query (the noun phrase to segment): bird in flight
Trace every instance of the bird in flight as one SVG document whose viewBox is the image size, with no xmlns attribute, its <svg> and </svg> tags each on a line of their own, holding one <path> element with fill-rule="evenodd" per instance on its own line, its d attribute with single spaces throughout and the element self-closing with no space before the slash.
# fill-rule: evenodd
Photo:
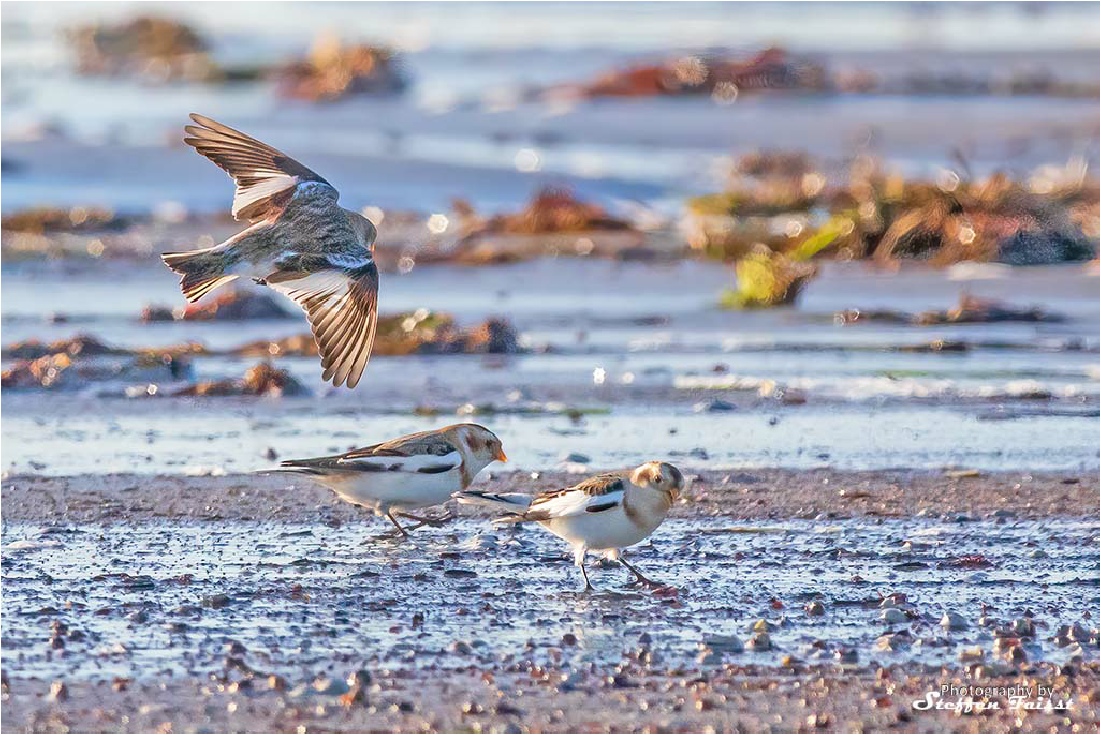
<svg viewBox="0 0 1101 735">
<path fill-rule="evenodd" d="M 501 442 L 489 429 L 476 424 L 456 424 L 441 429 L 419 432 L 338 455 L 284 461 L 276 471 L 301 473 L 330 488 L 344 501 L 368 508 L 392 521 L 401 537 L 408 535 L 394 515 L 411 519 L 422 525 L 437 525 L 441 520 L 412 515 L 407 511 L 445 503 L 456 493 L 469 487 L 478 473 L 495 460 L 507 461 Z"/>
<path fill-rule="evenodd" d="M 190 303 L 238 277 L 248 277 L 293 299 L 306 313 L 320 353 L 324 379 L 338 386 L 356 387 L 369 360 L 377 324 L 378 271 L 371 254 L 377 231 L 370 220 L 338 205 L 338 191 L 317 173 L 272 147 L 206 116 L 191 114 L 194 125 L 186 125 L 184 141 L 229 174 L 237 184 L 231 210 L 235 219 L 248 221 L 251 226 L 212 248 L 161 255 L 167 266 L 180 275 L 182 293 Z"/>
<path fill-rule="evenodd" d="M 649 536 L 662 522 L 684 486 L 684 478 L 680 470 L 666 462 L 650 461 L 633 470 L 596 475 L 570 487 L 543 491 L 533 496 L 520 493 L 501 493 L 463 489 L 454 495 L 461 504 L 488 506 L 504 514 L 494 520 L 499 523 L 535 522 L 570 545 L 573 549 L 575 563 L 581 570 L 587 592 L 593 589 L 585 568 L 585 555 L 591 551 L 601 553 L 608 559 L 617 561 L 633 574 L 637 582 L 655 590 L 664 585 L 649 579 L 621 556 L 622 548 L 637 544 Z"/>
</svg>

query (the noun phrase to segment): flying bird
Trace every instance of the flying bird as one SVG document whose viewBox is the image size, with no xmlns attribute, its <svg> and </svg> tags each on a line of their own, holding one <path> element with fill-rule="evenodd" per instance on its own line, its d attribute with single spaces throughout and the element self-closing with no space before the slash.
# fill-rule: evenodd
<svg viewBox="0 0 1101 735">
<path fill-rule="evenodd" d="M 441 520 L 411 515 L 406 511 L 445 503 L 456 493 L 469 487 L 478 473 L 495 460 L 507 461 L 501 442 L 491 431 L 477 424 L 457 424 L 440 429 L 411 434 L 383 443 L 353 450 L 344 454 L 307 459 L 283 461 L 277 471 L 303 473 L 332 490 L 344 501 L 368 508 L 391 521 L 403 537 L 409 535 L 394 515 L 415 520 L 420 525 L 439 525 Z"/>
<path fill-rule="evenodd" d="M 494 520 L 499 523 L 534 522 L 566 541 L 573 548 L 575 564 L 582 570 L 586 592 L 593 589 L 585 568 L 585 557 L 588 551 L 600 552 L 609 559 L 618 561 L 635 576 L 636 582 L 653 589 L 664 586 L 647 578 L 638 570 L 621 557 L 621 549 L 643 541 L 661 524 L 685 484 L 683 475 L 677 468 L 666 462 L 650 461 L 631 471 L 599 474 L 570 487 L 544 491 L 534 496 L 518 493 L 497 493 L 463 490 L 455 495 L 460 503 L 487 506 L 505 514 Z"/>
<path fill-rule="evenodd" d="M 317 173 L 272 147 L 203 115 L 191 114 L 194 125 L 186 125 L 184 141 L 229 174 L 237 184 L 231 210 L 235 219 L 248 221 L 251 226 L 212 248 L 161 255 L 167 266 L 181 276 L 181 292 L 190 303 L 238 277 L 248 277 L 291 298 L 305 311 L 320 352 L 324 380 L 353 389 L 358 383 L 370 357 L 377 321 L 378 270 L 371 254 L 377 231 L 370 220 L 338 205 L 338 191 Z"/>
</svg>

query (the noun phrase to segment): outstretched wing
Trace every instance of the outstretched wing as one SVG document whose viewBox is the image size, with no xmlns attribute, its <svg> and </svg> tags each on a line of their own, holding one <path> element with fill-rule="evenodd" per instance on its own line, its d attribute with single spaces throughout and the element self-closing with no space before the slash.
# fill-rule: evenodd
<svg viewBox="0 0 1101 735">
<path fill-rule="evenodd" d="M 234 178 L 237 187 L 232 206 L 232 213 L 235 219 L 247 219 L 254 222 L 278 216 L 301 184 L 323 185 L 322 192 L 334 202 L 338 199 L 339 194 L 324 178 L 294 159 L 246 134 L 204 116 L 192 113 L 189 117 L 197 124 L 185 126 L 185 131 L 190 135 L 183 140 Z"/>
<path fill-rule="evenodd" d="M 336 387 L 346 383 L 348 388 L 355 388 L 369 360 L 377 323 L 378 269 L 372 260 L 366 260 L 363 264 L 353 267 L 331 266 L 316 270 L 294 271 L 278 271 L 265 278 L 267 285 L 296 301 L 306 313 L 320 353 L 324 380 L 331 380 Z"/>
</svg>

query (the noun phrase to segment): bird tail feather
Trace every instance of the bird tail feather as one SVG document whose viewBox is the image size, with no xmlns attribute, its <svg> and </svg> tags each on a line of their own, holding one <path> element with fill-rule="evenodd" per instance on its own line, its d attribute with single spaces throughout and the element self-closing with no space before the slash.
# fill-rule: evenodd
<svg viewBox="0 0 1101 735">
<path fill-rule="evenodd" d="M 238 276 L 224 273 L 225 262 L 221 254 L 214 251 L 218 248 L 208 248 L 199 250 L 184 252 L 163 253 L 161 256 L 166 265 L 181 277 L 180 288 L 188 302 L 194 302 L 211 291 L 228 282 L 233 280 Z"/>
<path fill-rule="evenodd" d="M 520 493 L 497 493 L 482 491 L 465 490 L 457 492 L 453 496 L 460 504 L 487 507 L 506 514 L 494 521 L 501 522 L 519 521 L 532 503 L 533 496 Z"/>
</svg>

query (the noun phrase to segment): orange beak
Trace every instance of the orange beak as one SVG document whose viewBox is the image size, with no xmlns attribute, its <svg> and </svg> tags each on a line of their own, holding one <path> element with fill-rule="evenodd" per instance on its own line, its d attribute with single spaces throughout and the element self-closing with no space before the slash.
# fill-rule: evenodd
<svg viewBox="0 0 1101 735">
<path fill-rule="evenodd" d="M 502 462 L 507 462 L 508 458 L 504 452 L 503 448 L 498 448 L 497 452 L 495 456 L 495 459 Z"/>
</svg>

